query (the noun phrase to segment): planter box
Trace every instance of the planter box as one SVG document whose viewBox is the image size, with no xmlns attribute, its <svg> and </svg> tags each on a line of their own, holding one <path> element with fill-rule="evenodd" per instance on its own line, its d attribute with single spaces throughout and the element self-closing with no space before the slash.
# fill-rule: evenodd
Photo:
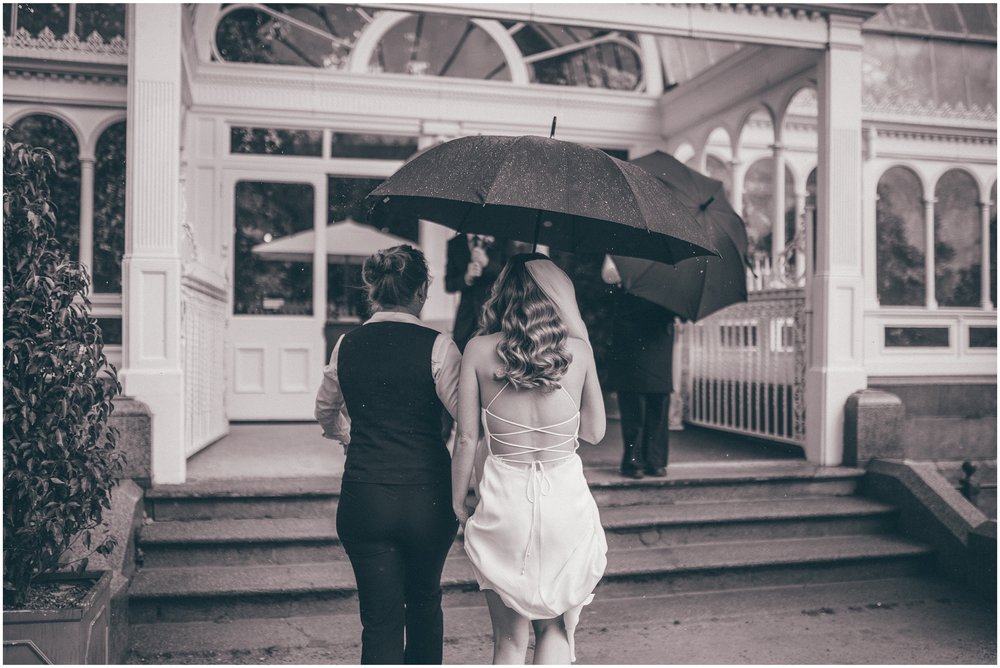
<svg viewBox="0 0 1000 668">
<path fill-rule="evenodd" d="M 74 581 L 81 580 L 97 580 L 79 607 L 54 610 L 13 610 L 3 612 L 3 661 L 5 665 L 20 664 L 108 664 L 108 648 L 111 572 L 105 571 L 76 574 L 57 574 L 50 576 L 50 580 Z"/>
</svg>

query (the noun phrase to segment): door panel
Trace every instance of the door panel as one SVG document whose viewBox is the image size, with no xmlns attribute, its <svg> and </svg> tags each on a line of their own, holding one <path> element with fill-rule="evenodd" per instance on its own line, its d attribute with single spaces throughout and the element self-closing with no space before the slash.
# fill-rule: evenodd
<svg viewBox="0 0 1000 668">
<path fill-rule="evenodd" d="M 321 377 L 325 351 L 323 328 L 326 311 L 326 255 L 324 230 L 326 223 L 326 178 L 309 175 L 280 175 L 233 171 L 226 174 L 227 218 L 232 224 L 233 256 L 231 267 L 231 315 L 227 339 L 227 413 L 230 420 L 312 420 L 314 401 Z M 299 256 L 275 258 L 259 251 L 271 242 L 294 235 L 306 240 L 307 246 Z"/>
</svg>

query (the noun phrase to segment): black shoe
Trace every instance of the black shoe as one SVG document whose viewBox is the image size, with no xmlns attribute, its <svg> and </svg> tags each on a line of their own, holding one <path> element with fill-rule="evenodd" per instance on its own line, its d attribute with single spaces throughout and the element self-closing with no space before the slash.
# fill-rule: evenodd
<svg viewBox="0 0 1000 668">
<path fill-rule="evenodd" d="M 643 471 L 639 469 L 624 468 L 619 470 L 622 476 L 634 479 L 642 479 L 644 475 Z"/>
<path fill-rule="evenodd" d="M 666 467 L 656 467 L 654 468 L 645 468 L 645 475 L 656 477 L 666 477 Z"/>
</svg>

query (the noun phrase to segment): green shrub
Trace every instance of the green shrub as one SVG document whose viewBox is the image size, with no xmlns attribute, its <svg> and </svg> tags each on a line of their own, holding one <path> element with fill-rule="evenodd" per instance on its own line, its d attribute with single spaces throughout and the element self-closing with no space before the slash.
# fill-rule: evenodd
<svg viewBox="0 0 1000 668">
<path fill-rule="evenodd" d="M 108 424 L 114 394 L 120 391 L 116 370 L 107 363 L 98 322 L 89 315 L 88 274 L 84 267 L 71 259 L 54 235 L 56 216 L 49 196 L 48 177 L 55 167 L 51 152 L 9 142 L 4 130 L 4 220 L 3 224 L 4 370 L 4 539 L 3 546 L 5 603 L 20 604 L 36 577 L 61 569 L 60 556 L 77 541 L 103 555 L 115 548 L 113 539 L 91 546 L 93 530 L 101 524 L 104 509 L 110 508 L 110 492 L 124 461 L 115 450 L 116 434 Z M 86 558 L 70 565 L 80 570 L 86 568 Z"/>
</svg>

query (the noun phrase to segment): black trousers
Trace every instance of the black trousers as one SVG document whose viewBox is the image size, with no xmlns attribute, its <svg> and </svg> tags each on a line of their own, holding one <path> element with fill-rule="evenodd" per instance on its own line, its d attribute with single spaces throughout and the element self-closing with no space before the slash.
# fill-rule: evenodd
<svg viewBox="0 0 1000 668">
<path fill-rule="evenodd" d="M 621 467 L 622 471 L 660 468 L 667 465 L 669 445 L 669 415 L 670 393 L 647 393 L 619 391 L 618 398 L 624 447 Z"/>
<path fill-rule="evenodd" d="M 445 559 L 456 535 L 458 523 L 451 507 L 450 483 L 431 485 L 388 485 L 371 483 L 343 482 L 337 514 L 337 530 L 352 565 L 357 581 L 362 627 L 362 664 L 441 664 L 443 641 L 442 595 L 440 581 Z"/>
</svg>

